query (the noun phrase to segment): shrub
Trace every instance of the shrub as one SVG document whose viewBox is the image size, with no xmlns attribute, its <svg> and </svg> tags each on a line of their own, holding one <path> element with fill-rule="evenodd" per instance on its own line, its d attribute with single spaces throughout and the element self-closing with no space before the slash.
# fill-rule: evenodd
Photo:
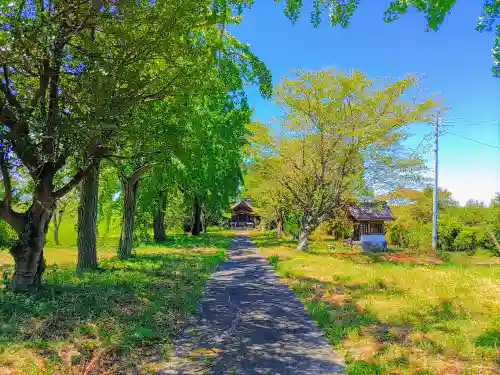
<svg viewBox="0 0 500 375">
<path fill-rule="evenodd" d="M 500 256 L 500 249 L 497 248 L 497 243 L 500 243 L 500 230 L 493 227 L 489 227 L 487 228 L 479 228 L 477 235 L 477 242 L 480 247 L 484 249 L 491 250 L 496 256 Z M 494 238 L 496 238 L 496 243 L 494 239 Z"/>
<path fill-rule="evenodd" d="M 415 249 L 430 249 L 432 245 L 432 230 L 430 224 L 424 224 L 426 225 L 413 227 L 409 232 L 409 247 Z"/>
<path fill-rule="evenodd" d="M 330 220 L 323 222 L 315 229 L 314 234 L 315 235 L 321 238 L 332 236 L 332 224 Z"/>
<path fill-rule="evenodd" d="M 453 250 L 458 251 L 472 251 L 476 249 L 477 245 L 477 231 L 471 228 L 469 228 L 460 232 L 456 237 L 453 243 Z"/>
<path fill-rule="evenodd" d="M 409 246 L 409 231 L 407 227 L 402 222 L 398 220 L 388 226 L 388 234 L 389 244 L 404 248 Z"/>
<path fill-rule="evenodd" d="M 448 222 L 438 225 L 438 249 L 441 251 L 453 251 L 455 244 L 455 240 L 464 228 L 459 223 L 453 222 Z"/>
<path fill-rule="evenodd" d="M 271 255 L 273 256 L 269 256 L 268 259 L 269 263 L 275 268 L 277 267 L 279 260 L 279 256 L 277 255 Z"/>
<path fill-rule="evenodd" d="M 299 229 L 299 224 L 296 213 L 289 213 L 285 216 L 284 225 L 284 230 L 286 234 L 291 235 L 298 233 Z"/>
<path fill-rule="evenodd" d="M 495 235 L 496 234 L 494 229 L 492 228 L 478 228 L 477 233 L 477 242 L 480 247 L 486 249 L 493 249 L 495 248 L 495 244 L 492 237 L 491 238 L 491 234 Z M 498 235 L 495 236 L 498 238 Z"/>
<path fill-rule="evenodd" d="M 389 225 L 387 235 L 390 244 L 393 245 L 404 248 L 415 249 L 427 249 L 431 247 L 431 228 L 429 224 L 422 225 L 416 223 L 410 224 L 397 220 L 394 223 Z"/>
<path fill-rule="evenodd" d="M 491 330 L 485 332 L 478 336 L 475 340 L 475 344 L 477 347 L 490 348 L 496 348 L 500 349 L 500 330 L 494 331 L 496 330 Z"/>
</svg>

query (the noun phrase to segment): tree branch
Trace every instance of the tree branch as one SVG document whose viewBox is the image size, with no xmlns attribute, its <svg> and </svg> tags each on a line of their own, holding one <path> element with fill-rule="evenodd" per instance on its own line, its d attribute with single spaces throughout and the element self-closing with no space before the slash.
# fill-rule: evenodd
<svg viewBox="0 0 500 375">
<path fill-rule="evenodd" d="M 283 179 L 282 179 L 278 182 L 283 186 L 284 186 L 294 197 L 299 203 L 305 207 L 307 205 L 305 201 L 302 200 L 298 194 L 291 186 L 288 182 Z"/>
<path fill-rule="evenodd" d="M 3 64 L 3 70 L 4 74 L 5 84 L 4 83 L 0 81 L 0 88 L 4 93 L 6 97 L 8 102 L 11 106 L 16 108 L 19 112 L 23 112 L 23 108 L 15 96 L 10 89 L 9 84 L 9 80 L 10 80 L 8 72 L 8 66 L 5 64 Z"/>
<path fill-rule="evenodd" d="M 68 157 L 70 154 L 68 150 L 63 150 L 59 156 L 56 159 L 54 163 L 54 168 L 56 172 L 64 166 Z"/>
<path fill-rule="evenodd" d="M 493 233 L 490 230 L 486 229 L 486 231 L 489 235 L 494 243 L 496 248 L 496 250 L 495 252 L 497 256 L 500 256 L 500 244 Z"/>
<path fill-rule="evenodd" d="M 0 167 L 2 175 L 4 186 L 4 197 L 3 201 L 1 201 L 6 210 L 11 210 L 12 194 L 12 188 L 11 177 L 8 169 L 5 152 L 0 152 Z"/>
<path fill-rule="evenodd" d="M 48 87 L 50 76 L 50 70 L 49 61 L 46 57 L 43 61 L 43 69 L 39 76 L 40 80 L 40 82 L 39 87 L 34 96 L 32 101 L 31 102 L 31 106 L 33 107 L 37 106 L 38 103 L 40 99 L 46 95 L 46 92 Z"/>
<path fill-rule="evenodd" d="M 173 84 L 181 75 L 182 71 L 179 71 L 163 88 L 155 93 L 145 95 L 141 96 L 137 96 L 141 98 L 145 102 L 159 100 L 163 99 L 169 95 L 170 93 L 168 90 Z"/>
<path fill-rule="evenodd" d="M 109 154 L 103 155 L 103 159 L 109 159 L 113 162 L 111 159 L 126 160 L 131 160 L 136 159 L 142 157 L 147 157 L 156 155 L 161 154 L 161 150 L 156 150 L 154 151 L 142 153 L 133 153 L 135 154 L 129 156 L 121 155 Z"/>
<path fill-rule="evenodd" d="M 80 168 L 69 182 L 65 185 L 53 193 L 53 197 L 56 199 L 63 197 L 65 195 L 80 183 L 91 171 L 100 161 L 100 159 L 93 159 L 89 165 L 85 169 Z"/>
<path fill-rule="evenodd" d="M 14 151 L 28 169 L 32 177 L 35 170 L 40 167 L 40 159 L 35 147 L 32 142 L 31 138 L 29 137 L 30 129 L 28 123 L 20 118 L 20 121 L 10 109 L 3 105 L 5 102 L 0 102 L 0 123 L 1 123 L 9 128 L 11 132 L 4 135 L 13 147 Z M 4 84 L 0 82 L 0 86 Z"/>
<path fill-rule="evenodd" d="M 147 164 L 140 167 L 133 172 L 129 179 L 130 180 L 134 182 L 138 180 L 142 175 L 144 173 L 149 170 L 152 166 L 152 164 Z"/>
</svg>

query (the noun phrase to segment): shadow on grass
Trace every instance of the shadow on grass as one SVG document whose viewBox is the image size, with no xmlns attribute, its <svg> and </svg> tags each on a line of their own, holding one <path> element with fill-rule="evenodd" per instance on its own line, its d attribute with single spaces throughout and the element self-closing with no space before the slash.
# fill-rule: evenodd
<svg viewBox="0 0 500 375">
<path fill-rule="evenodd" d="M 308 277 L 287 275 L 293 291 L 304 303 L 311 317 L 325 332 L 329 341 L 333 345 L 337 344 L 350 333 L 354 333 L 364 336 L 372 336 L 378 343 L 397 342 L 404 342 L 413 329 L 410 325 L 402 324 L 389 324 L 380 322 L 373 313 L 359 305 L 358 300 L 363 296 L 376 294 L 391 295 L 402 295 L 404 291 L 388 285 L 380 279 L 374 283 L 366 283 L 348 284 L 345 279 L 339 277 L 335 282 L 326 282 L 313 278 Z"/>
<path fill-rule="evenodd" d="M 12 367 L 17 370 L 23 370 L 25 363 L 9 359 L 9 354 L 18 354 L 19 348 L 29 351 L 44 363 L 46 373 L 67 373 L 71 370 L 82 373 L 91 363 L 96 373 L 101 369 L 115 373 L 136 373 L 147 364 L 162 360 L 166 354 L 174 336 L 180 328 L 187 315 L 193 311 L 202 293 L 204 282 L 224 256 L 223 251 L 208 253 L 182 253 L 137 255 L 124 262 L 114 258 L 101 261 L 101 269 L 78 276 L 73 269 L 52 267 L 46 271 L 44 289 L 32 294 L 14 293 L 5 289 L 0 291 L 0 367 Z"/>
<path fill-rule="evenodd" d="M 325 282 L 315 278 L 296 275 L 287 266 L 281 269 L 280 258 L 275 255 L 269 258 L 270 263 L 283 275 L 293 291 L 304 303 L 310 316 L 324 332 L 330 343 L 336 345 L 342 343 L 344 347 L 351 348 L 354 353 L 362 353 L 364 361 L 345 358 L 348 365 L 347 374 L 369 374 L 381 372 L 408 369 L 409 359 L 404 356 L 392 358 L 388 347 L 393 346 L 411 352 L 415 350 L 421 351 L 431 358 L 447 350 L 426 334 L 434 331 L 450 332 L 450 323 L 464 319 L 467 313 L 449 299 L 442 299 L 437 303 L 409 313 L 407 319 L 402 319 L 398 322 L 381 321 L 369 308 L 365 308 L 358 303 L 364 296 L 379 295 L 388 297 L 405 295 L 406 291 L 388 283 L 381 279 L 365 283 L 352 283 L 348 276 L 337 276 L 330 282 Z M 496 331 L 487 331 L 476 339 L 476 346 L 491 348 L 500 346 L 500 333 Z M 359 342 L 373 343 L 366 347 L 368 351 L 363 353 L 365 349 L 359 347 Z M 366 362 L 366 353 L 372 358 Z M 433 374 L 425 371 L 421 374 Z M 452 352 L 446 351 L 452 356 Z"/>
<path fill-rule="evenodd" d="M 279 239 L 270 238 L 266 240 L 261 242 L 258 240 L 254 241 L 260 245 L 257 246 L 262 247 L 270 247 L 283 246 L 287 246 L 291 245 L 296 246 L 297 242 L 298 241 L 293 240 Z"/>
<path fill-rule="evenodd" d="M 198 236 L 193 236 L 187 233 L 181 233 L 179 234 L 173 234 L 167 236 L 167 241 L 163 243 L 155 244 L 158 245 L 175 248 L 191 248 L 202 247 L 209 248 L 226 249 L 228 246 L 232 238 L 232 235 L 227 234 L 203 233 Z"/>
</svg>

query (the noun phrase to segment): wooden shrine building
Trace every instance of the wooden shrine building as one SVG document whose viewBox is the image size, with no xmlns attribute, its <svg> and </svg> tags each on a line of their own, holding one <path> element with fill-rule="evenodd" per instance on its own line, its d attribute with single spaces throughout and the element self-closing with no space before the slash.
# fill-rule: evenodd
<svg viewBox="0 0 500 375">
<path fill-rule="evenodd" d="M 378 201 L 376 202 L 363 202 L 359 204 L 353 204 L 348 207 L 348 215 L 354 226 L 354 230 L 352 236 L 352 241 L 359 241 L 363 244 L 363 248 L 372 246 L 385 248 L 387 244 L 385 237 L 385 221 L 395 220 L 395 218 L 392 214 L 386 201 Z"/>
<path fill-rule="evenodd" d="M 231 228 L 244 228 L 251 227 L 253 228 L 260 223 L 260 216 L 256 214 L 255 209 L 250 203 L 248 199 L 247 200 L 243 200 L 231 206 L 231 210 L 232 214 L 231 218 L 229 222 Z"/>
</svg>

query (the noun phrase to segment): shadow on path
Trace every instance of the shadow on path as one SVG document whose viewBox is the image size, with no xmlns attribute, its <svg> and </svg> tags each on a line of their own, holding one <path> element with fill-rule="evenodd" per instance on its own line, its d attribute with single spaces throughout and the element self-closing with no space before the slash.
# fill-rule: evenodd
<svg viewBox="0 0 500 375">
<path fill-rule="evenodd" d="M 275 277 L 272 268 L 256 250 L 249 237 L 237 236 L 228 250 L 229 260 L 223 263 L 207 283 L 204 297 L 196 314 L 191 318 L 183 335 L 174 342 L 175 353 L 168 367 L 159 373 L 163 375 L 208 374 L 258 374 L 323 375 L 340 373 L 344 368 L 341 357 L 333 352 L 320 330 L 309 318 L 302 305 L 287 287 Z"/>
</svg>

